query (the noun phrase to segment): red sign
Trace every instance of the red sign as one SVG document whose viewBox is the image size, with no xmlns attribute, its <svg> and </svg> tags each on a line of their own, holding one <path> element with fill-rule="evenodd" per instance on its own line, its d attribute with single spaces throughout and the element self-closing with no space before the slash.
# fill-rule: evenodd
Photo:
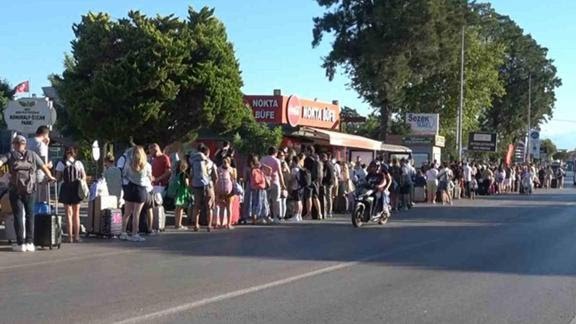
<svg viewBox="0 0 576 324">
<path fill-rule="evenodd" d="M 302 105 L 298 97 L 294 95 L 288 99 L 287 108 L 287 112 L 286 110 L 288 124 L 293 127 L 294 127 L 298 126 L 302 115 Z"/>
<path fill-rule="evenodd" d="M 279 124 L 282 122 L 283 113 L 282 109 L 283 105 L 283 96 L 245 96 L 244 100 L 247 106 L 249 106 L 253 111 L 256 121 L 268 123 Z"/>
</svg>

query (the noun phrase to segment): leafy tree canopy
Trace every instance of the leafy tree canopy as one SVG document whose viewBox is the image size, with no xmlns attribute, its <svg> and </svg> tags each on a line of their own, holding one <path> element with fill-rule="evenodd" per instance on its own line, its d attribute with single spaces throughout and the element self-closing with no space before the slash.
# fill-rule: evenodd
<svg viewBox="0 0 576 324">
<path fill-rule="evenodd" d="M 127 142 L 132 135 L 139 142 L 157 141 L 162 143 L 191 138 L 202 128 L 209 128 L 220 133 L 232 133 L 253 120 L 251 113 L 242 102 L 242 83 L 241 74 L 232 44 L 228 40 L 224 25 L 215 17 L 212 9 L 204 8 L 199 11 L 189 8 L 187 20 L 181 20 L 172 15 L 151 17 L 146 16 L 137 11 L 131 11 L 125 19 L 113 20 L 107 13 L 89 13 L 81 18 L 81 22 L 73 26 L 75 38 L 72 42 L 72 52 L 65 60 L 65 70 L 61 76 L 52 76 L 52 82 L 58 91 L 66 111 L 63 118 L 72 125 L 68 130 L 81 138 Z"/>
</svg>

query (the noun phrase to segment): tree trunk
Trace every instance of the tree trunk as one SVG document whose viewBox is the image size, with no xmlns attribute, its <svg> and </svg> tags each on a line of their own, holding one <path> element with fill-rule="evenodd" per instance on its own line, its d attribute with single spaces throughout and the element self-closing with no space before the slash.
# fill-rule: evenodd
<svg viewBox="0 0 576 324">
<path fill-rule="evenodd" d="M 380 109 L 380 121 L 379 134 L 378 139 L 384 142 L 386 141 L 389 128 L 390 114 L 390 106 L 388 102 L 389 101 L 384 101 L 381 106 Z"/>
</svg>

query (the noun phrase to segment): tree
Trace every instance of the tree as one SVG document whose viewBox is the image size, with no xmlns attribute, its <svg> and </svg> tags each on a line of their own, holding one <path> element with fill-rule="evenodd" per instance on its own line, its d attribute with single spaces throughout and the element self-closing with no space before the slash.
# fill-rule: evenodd
<svg viewBox="0 0 576 324">
<path fill-rule="evenodd" d="M 314 19 L 315 26 L 313 31 L 314 39 L 312 45 L 319 46 L 325 34 L 334 34 L 333 48 L 324 59 L 323 65 L 329 79 L 333 79 L 337 66 L 342 66 L 345 72 L 350 78 L 350 84 L 368 103 L 377 108 L 380 116 L 379 137 L 385 140 L 392 114 L 398 112 L 407 87 L 418 85 L 429 76 L 445 70 L 452 65 L 455 55 L 458 31 L 463 24 L 467 2 L 463 0 L 448 0 L 430 1 L 426 0 L 392 1 L 338 0 L 317 0 L 318 4 L 326 8 L 328 13 Z"/>
<path fill-rule="evenodd" d="M 502 143 L 512 143 L 526 135 L 527 129 L 527 116 L 529 84 L 531 82 L 531 95 L 532 99 L 531 122 L 532 127 L 542 124 L 552 117 L 555 101 L 555 89 L 561 85 L 561 81 L 557 76 L 557 71 L 552 60 L 547 57 L 548 50 L 540 45 L 529 35 L 524 34 L 523 30 L 513 21 L 509 17 L 500 15 L 494 11 L 488 5 L 483 10 L 494 19 L 486 26 L 492 38 L 497 39 L 505 45 L 505 61 L 500 70 L 500 79 L 504 82 L 505 94 L 495 99 L 493 105 L 489 106 L 480 117 L 480 121 L 483 128 L 497 132 Z"/>
<path fill-rule="evenodd" d="M 76 38 L 72 42 L 72 54 L 65 59 L 65 69 L 62 76 L 54 76 L 51 81 L 58 91 L 67 112 L 64 117 L 75 126 L 68 130 L 81 138 L 90 139 L 96 138 L 111 142 L 121 141 L 126 143 L 132 135 L 140 142 L 159 142 L 165 144 L 173 141 L 193 138 L 199 129 L 208 128 L 224 133 L 234 134 L 241 126 L 243 121 L 254 120 L 242 101 L 242 79 L 232 44 L 228 41 L 224 25 L 215 17 L 212 9 L 204 8 L 198 12 L 189 7 L 187 20 L 181 20 L 172 15 L 150 18 L 137 11 L 128 12 L 128 17 L 114 21 L 106 13 L 87 13 L 80 22 L 72 27 Z"/>
<path fill-rule="evenodd" d="M 241 153 L 246 154 L 257 154 L 261 156 L 265 155 L 267 153 L 267 149 L 272 146 L 277 147 L 281 142 L 283 134 L 282 129 L 278 127 L 271 129 L 265 124 L 256 122 L 252 119 L 246 121 L 243 127 L 239 129 L 238 133 L 235 134 L 233 142 L 234 147 Z"/>
<path fill-rule="evenodd" d="M 13 99 L 13 90 L 12 88 L 7 81 L 0 79 L 0 112 L 3 112 L 6 107 L 8 103 L 9 100 Z M 4 117 L 3 113 L 2 113 L 0 117 L 2 127 L 6 126 L 5 124 Z"/>
<path fill-rule="evenodd" d="M 541 150 L 545 152 L 548 156 L 552 156 L 557 152 L 558 152 L 557 146 L 555 145 L 551 139 L 542 139 L 540 143 Z"/>
</svg>

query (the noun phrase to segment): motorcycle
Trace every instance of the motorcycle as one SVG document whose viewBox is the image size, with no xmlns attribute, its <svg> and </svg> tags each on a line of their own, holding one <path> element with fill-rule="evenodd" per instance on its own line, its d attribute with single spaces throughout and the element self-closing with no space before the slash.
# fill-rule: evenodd
<svg viewBox="0 0 576 324">
<path fill-rule="evenodd" d="M 363 185 L 358 187 L 355 193 L 355 206 L 351 217 L 353 226 L 358 228 L 367 223 L 378 223 L 382 225 L 386 224 L 390 218 L 390 214 L 387 212 L 379 210 L 378 206 L 381 202 L 375 196 L 376 193 L 374 189 L 367 185 Z"/>
</svg>

